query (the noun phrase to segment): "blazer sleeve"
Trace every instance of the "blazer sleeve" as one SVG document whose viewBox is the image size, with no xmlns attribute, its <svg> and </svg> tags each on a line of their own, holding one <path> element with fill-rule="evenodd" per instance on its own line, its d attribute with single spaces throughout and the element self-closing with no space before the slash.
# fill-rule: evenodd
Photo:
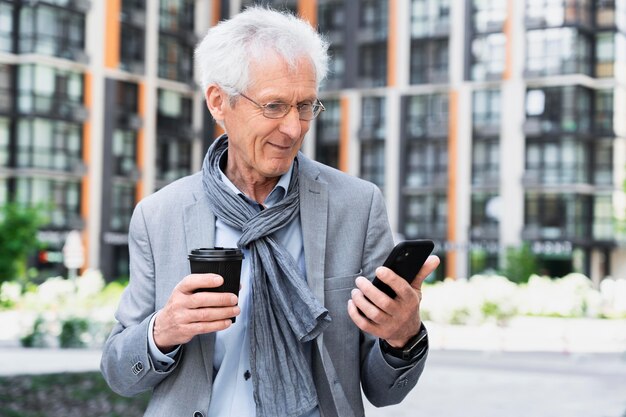
<svg viewBox="0 0 626 417">
<path fill-rule="evenodd" d="M 101 372 L 112 390 L 123 396 L 132 396 L 153 388 L 176 368 L 177 362 L 166 371 L 156 371 L 149 353 L 148 340 L 148 332 L 150 320 L 155 313 L 155 271 L 153 254 L 145 218 L 141 202 L 136 208 L 131 219 L 129 230 L 130 281 L 121 298 L 116 314 L 117 322 L 104 346 L 101 361 Z"/>
<path fill-rule="evenodd" d="M 427 352 L 418 361 L 398 368 L 391 366 L 384 358 L 377 338 L 367 334 L 362 334 L 361 347 L 361 382 L 364 394 L 373 405 L 379 407 L 400 403 L 417 383 L 424 368 Z M 393 245 L 391 234 L 383 198 L 380 190 L 376 189 L 373 195 L 368 225 L 364 254 L 364 271 L 372 271 L 383 263 Z"/>
</svg>

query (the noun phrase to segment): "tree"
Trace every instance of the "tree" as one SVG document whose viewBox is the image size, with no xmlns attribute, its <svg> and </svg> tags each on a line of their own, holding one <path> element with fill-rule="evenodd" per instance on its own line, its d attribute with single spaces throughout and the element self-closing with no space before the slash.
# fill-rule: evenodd
<svg viewBox="0 0 626 417">
<path fill-rule="evenodd" d="M 510 247 L 506 249 L 505 260 L 505 266 L 502 274 L 512 281 L 518 283 L 523 283 L 528 282 L 530 276 L 538 272 L 538 263 L 536 255 L 532 251 L 530 246 L 528 243 L 524 243 L 518 247 Z"/>
<path fill-rule="evenodd" d="M 27 258 L 31 253 L 39 248 L 40 244 L 37 238 L 38 228 L 45 222 L 41 208 L 37 207 L 29 207 L 15 203 L 8 203 L 0 207 L 0 283 L 17 278 L 26 278 L 26 272 Z"/>
</svg>

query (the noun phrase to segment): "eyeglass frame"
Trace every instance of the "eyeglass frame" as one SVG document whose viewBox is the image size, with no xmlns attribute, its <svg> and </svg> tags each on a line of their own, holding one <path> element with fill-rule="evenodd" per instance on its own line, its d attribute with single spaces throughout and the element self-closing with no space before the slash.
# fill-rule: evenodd
<svg viewBox="0 0 626 417">
<path fill-rule="evenodd" d="M 241 92 L 236 93 L 249 101 L 262 110 L 262 113 L 264 117 L 275 120 L 283 118 L 295 107 L 298 112 L 299 119 L 305 121 L 311 121 L 315 119 L 322 112 L 326 110 L 322 102 L 317 98 L 311 103 L 301 103 L 295 105 L 283 102 L 270 102 L 262 105 L 257 102 Z M 270 105 L 278 105 L 287 106 L 285 110 L 281 116 L 275 117 L 268 116 L 266 113 L 268 111 L 267 106 Z M 316 112 L 312 110 L 313 117 L 309 119 L 303 119 L 300 110 L 300 106 L 304 106 L 309 104 L 312 108 L 312 109 L 316 108 L 320 109 Z"/>
</svg>

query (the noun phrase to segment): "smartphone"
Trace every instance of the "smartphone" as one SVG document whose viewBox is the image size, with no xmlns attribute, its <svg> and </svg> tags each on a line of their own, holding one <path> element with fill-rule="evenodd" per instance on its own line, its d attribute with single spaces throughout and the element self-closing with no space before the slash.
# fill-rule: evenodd
<svg viewBox="0 0 626 417">
<path fill-rule="evenodd" d="M 433 250 L 435 244 L 430 240 L 409 240 L 398 243 L 389 254 L 383 265 L 389 268 L 408 282 L 411 283 Z M 396 297 L 395 291 L 389 286 L 375 277 L 372 283 L 379 289 L 392 298 Z"/>
</svg>

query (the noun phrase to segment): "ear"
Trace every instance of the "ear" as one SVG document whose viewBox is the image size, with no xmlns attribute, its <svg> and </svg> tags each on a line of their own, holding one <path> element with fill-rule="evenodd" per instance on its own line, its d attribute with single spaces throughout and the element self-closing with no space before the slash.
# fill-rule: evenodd
<svg viewBox="0 0 626 417">
<path fill-rule="evenodd" d="M 215 120 L 219 122 L 224 120 L 225 112 L 226 108 L 229 108 L 229 98 L 225 92 L 220 88 L 216 85 L 210 85 L 205 92 L 205 99 L 208 109 Z"/>
</svg>

